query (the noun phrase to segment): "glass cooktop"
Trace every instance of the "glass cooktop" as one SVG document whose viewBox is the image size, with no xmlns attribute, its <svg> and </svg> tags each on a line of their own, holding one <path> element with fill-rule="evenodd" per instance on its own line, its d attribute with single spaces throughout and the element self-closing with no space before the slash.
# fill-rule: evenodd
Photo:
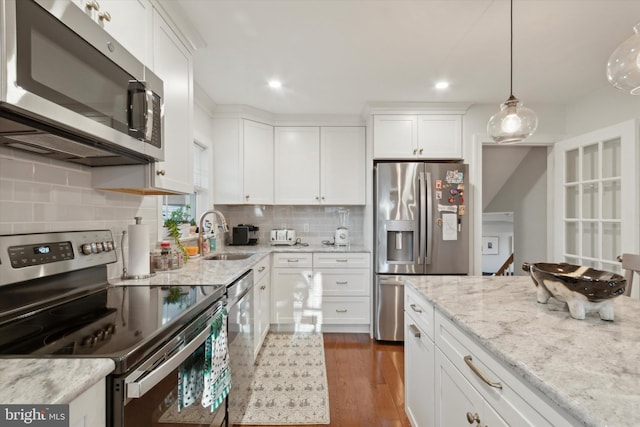
<svg viewBox="0 0 640 427">
<path fill-rule="evenodd" d="M 83 357 L 108 357 L 125 366 L 131 367 L 148 352 L 173 336 L 192 320 L 225 295 L 226 287 L 219 285 L 186 286 L 112 286 L 54 307 L 42 310 L 0 325 L 0 357 L 20 356 Z"/>
</svg>

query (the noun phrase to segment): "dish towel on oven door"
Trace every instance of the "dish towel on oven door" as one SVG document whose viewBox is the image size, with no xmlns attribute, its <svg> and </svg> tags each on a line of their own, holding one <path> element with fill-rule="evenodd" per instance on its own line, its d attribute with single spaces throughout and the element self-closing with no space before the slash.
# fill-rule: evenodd
<svg viewBox="0 0 640 427">
<path fill-rule="evenodd" d="M 231 381 L 227 340 L 227 312 L 224 308 L 214 318 L 211 325 L 211 332 L 204 344 L 179 366 L 178 391 L 178 407 L 179 411 L 191 405 L 201 397 L 201 403 L 204 408 L 211 407 L 212 412 L 217 409 L 227 396 L 231 387 Z"/>
</svg>

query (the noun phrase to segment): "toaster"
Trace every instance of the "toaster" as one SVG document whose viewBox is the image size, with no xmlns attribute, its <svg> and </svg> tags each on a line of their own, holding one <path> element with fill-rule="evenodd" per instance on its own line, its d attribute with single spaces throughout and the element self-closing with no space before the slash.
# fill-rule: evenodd
<svg viewBox="0 0 640 427">
<path fill-rule="evenodd" d="M 296 231 L 289 229 L 272 229 L 270 235 L 270 245 L 292 245 L 296 244 Z"/>
</svg>

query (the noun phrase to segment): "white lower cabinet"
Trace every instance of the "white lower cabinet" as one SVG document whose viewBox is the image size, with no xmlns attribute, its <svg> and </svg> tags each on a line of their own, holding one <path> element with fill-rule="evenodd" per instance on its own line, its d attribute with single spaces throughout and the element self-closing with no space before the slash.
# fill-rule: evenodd
<svg viewBox="0 0 640 427">
<path fill-rule="evenodd" d="M 488 405 L 482 396 L 465 378 L 442 353 L 438 348 L 435 352 L 435 388 L 436 392 L 435 405 L 435 414 L 436 420 L 435 425 L 440 426 L 472 425 L 492 427 L 509 426 L 506 422 Z M 434 425 L 432 424 L 416 424 L 420 425 Z"/>
<path fill-rule="evenodd" d="M 413 427 L 443 427 L 469 425 L 487 427 L 514 426 L 549 427 L 572 426 L 580 424 L 563 410 L 540 394 L 504 365 L 438 310 L 423 296 L 411 286 L 405 286 L 405 408 Z"/>
<path fill-rule="evenodd" d="M 313 286 L 313 262 L 311 253 L 277 253 L 273 255 L 272 291 L 271 323 L 279 325 L 290 324 L 299 324 L 316 325 L 320 312 L 320 296 L 317 287 Z"/>
<path fill-rule="evenodd" d="M 404 333 L 405 341 L 405 407 L 406 413 L 413 427 L 424 426 L 433 426 L 435 417 L 434 360 L 435 345 L 431 337 L 420 327 L 420 323 L 410 315 L 409 311 L 405 310 L 405 329 Z"/>
<path fill-rule="evenodd" d="M 266 336 L 269 330 L 270 320 L 270 295 L 271 289 L 270 264 L 270 256 L 266 256 L 258 263 L 254 269 L 254 286 L 253 290 L 254 302 L 254 359 L 257 357 Z"/>
<path fill-rule="evenodd" d="M 69 427 L 104 427 L 106 424 L 106 380 L 103 378 L 69 403 Z"/>
<path fill-rule="evenodd" d="M 370 290 L 369 253 L 344 253 L 338 254 L 316 253 L 276 253 L 273 258 L 271 322 L 280 326 L 293 326 L 297 330 L 319 329 L 322 325 L 341 328 L 336 330 L 347 332 L 366 332 L 370 323 Z"/>
</svg>

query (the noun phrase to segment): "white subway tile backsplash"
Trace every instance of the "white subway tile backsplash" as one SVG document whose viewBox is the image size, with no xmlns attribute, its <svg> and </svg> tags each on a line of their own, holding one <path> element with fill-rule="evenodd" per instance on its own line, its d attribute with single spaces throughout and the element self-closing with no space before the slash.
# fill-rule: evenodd
<svg viewBox="0 0 640 427">
<path fill-rule="evenodd" d="M 32 163 L 25 162 L 11 158 L 0 157 L 0 170 L 3 177 L 10 177 L 13 179 L 20 180 L 33 181 L 34 177 L 34 167 Z"/>
<path fill-rule="evenodd" d="M 123 232 L 129 224 L 134 224 L 134 216 L 142 216 L 145 223 L 149 224 L 150 232 L 150 242 L 156 243 L 157 239 L 159 196 L 144 196 L 96 190 L 91 187 L 91 168 L 80 165 L 50 160 L 43 157 L 0 146 L 0 233 L 5 234 L 98 229 L 110 229 L 118 248 L 118 262 L 108 266 L 109 277 L 118 277 L 122 270 L 120 241 Z M 125 240 L 125 253 L 127 253 L 127 244 Z"/>
<path fill-rule="evenodd" d="M 4 179 L 0 179 L 0 201 L 8 200 L 12 200 L 13 198 L 13 181 Z"/>
<path fill-rule="evenodd" d="M 33 215 L 32 204 L 28 202 L 24 202 L 2 201 L 2 208 L 0 213 L 0 217 L 3 223 L 10 222 L 28 222 L 33 221 Z"/>
<path fill-rule="evenodd" d="M 45 164 L 34 163 L 34 180 L 40 182 L 47 182 L 53 184 L 63 185 L 67 185 L 67 172 L 64 168 Z"/>
<path fill-rule="evenodd" d="M 333 241 L 334 232 L 339 224 L 337 213 L 338 207 L 312 206 L 233 206 L 219 205 L 215 207 L 222 211 L 231 227 L 241 224 L 253 224 L 260 228 L 258 236 L 260 241 L 267 243 L 272 228 L 288 228 L 296 230 L 296 234 L 304 243 L 318 244 L 323 241 Z M 364 244 L 364 206 L 350 206 L 345 208 L 350 210 L 349 223 L 350 239 L 352 244 Z M 309 231 L 304 231 L 307 224 Z"/>
</svg>

